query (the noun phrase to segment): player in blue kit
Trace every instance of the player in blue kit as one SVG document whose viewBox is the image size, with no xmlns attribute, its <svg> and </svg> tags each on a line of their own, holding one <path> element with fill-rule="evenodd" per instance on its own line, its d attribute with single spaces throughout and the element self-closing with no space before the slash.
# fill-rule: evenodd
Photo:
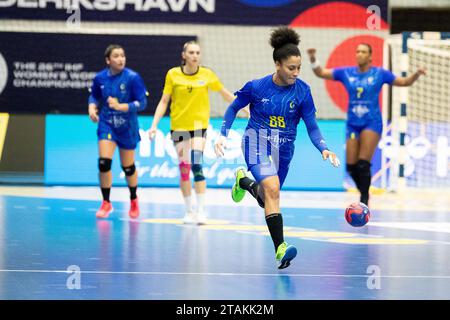
<svg viewBox="0 0 450 320">
<path fill-rule="evenodd" d="M 112 182 L 111 165 L 114 152 L 117 146 L 119 147 L 121 164 L 130 192 L 131 203 L 129 213 L 130 218 L 137 218 L 140 214 L 136 192 L 138 178 L 135 166 L 135 149 L 140 139 L 137 113 L 145 109 L 147 105 L 147 91 L 140 75 L 132 70 L 125 67 L 126 59 L 124 49 L 118 45 L 109 45 L 105 52 L 105 57 L 107 68 L 96 74 L 93 82 L 89 99 L 89 116 L 93 122 L 98 122 L 97 137 L 98 135 L 100 183 L 103 200 L 101 207 L 96 214 L 96 218 L 107 218 L 113 209 L 109 199 Z"/>
<path fill-rule="evenodd" d="M 347 115 L 346 138 L 346 169 L 354 181 L 361 194 L 360 201 L 367 205 L 369 200 L 369 190 L 371 182 L 371 160 L 382 134 L 382 118 L 378 98 L 383 84 L 399 86 L 411 86 L 421 75 L 425 74 L 425 69 L 420 69 L 408 77 L 398 77 L 388 70 L 372 66 L 372 47 L 368 44 L 362 43 L 357 46 L 356 53 L 357 66 L 330 69 L 321 67 L 315 56 L 316 49 L 307 49 L 314 73 L 319 77 L 330 80 L 334 80 L 342 82 L 348 92 L 349 100 Z"/>
<path fill-rule="evenodd" d="M 242 148 L 248 169 L 256 180 L 250 179 L 244 169 L 240 168 L 236 171 L 236 181 L 232 190 L 232 197 L 235 202 L 241 201 L 247 191 L 255 198 L 264 210 L 267 225 L 274 244 L 279 270 L 288 267 L 291 260 L 297 255 L 297 248 L 284 242 L 283 222 L 279 204 L 280 190 L 286 178 L 294 152 L 294 144 L 300 119 L 304 120 L 311 141 L 322 154 L 324 160 L 330 159 L 333 165 L 339 166 L 339 161 L 334 153 L 329 151 L 316 122 L 316 111 L 309 86 L 298 78 L 301 65 L 301 55 L 298 48 L 299 36 L 295 31 L 286 27 L 281 27 L 274 30 L 271 35 L 270 42 L 274 49 L 273 56 L 276 68 L 276 72 L 263 78 L 247 82 L 244 87 L 235 93 L 237 97 L 226 110 L 220 136 L 214 145 L 217 156 L 223 156 L 226 145 L 226 137 L 239 110 L 250 104 L 250 118 L 242 142 Z"/>
</svg>

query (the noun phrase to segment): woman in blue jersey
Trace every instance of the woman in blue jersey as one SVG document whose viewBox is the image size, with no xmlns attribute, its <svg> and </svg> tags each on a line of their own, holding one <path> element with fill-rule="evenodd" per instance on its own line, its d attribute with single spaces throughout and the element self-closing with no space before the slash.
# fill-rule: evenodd
<svg viewBox="0 0 450 320">
<path fill-rule="evenodd" d="M 326 79 L 339 81 L 343 83 L 349 95 L 348 111 L 346 133 L 346 169 L 354 181 L 361 194 L 360 201 L 367 205 L 369 198 L 369 190 L 371 182 L 371 160 L 381 137 L 382 129 L 382 119 L 378 99 L 383 84 L 399 86 L 411 86 L 421 75 L 425 74 L 425 69 L 420 69 L 408 77 L 398 77 L 388 70 L 372 66 L 372 47 L 368 44 L 362 43 L 357 46 L 356 53 L 357 66 L 330 69 L 321 67 L 315 56 L 316 49 L 307 49 L 314 73 L 319 77 Z"/>
<path fill-rule="evenodd" d="M 94 78 L 89 99 L 89 116 L 92 121 L 98 123 L 97 137 L 98 135 L 100 183 L 103 200 L 101 207 L 96 214 L 96 218 L 107 218 L 113 209 L 109 199 L 112 182 L 111 166 L 113 155 L 117 145 L 119 148 L 121 165 L 130 191 L 130 205 L 129 216 L 136 219 L 139 215 L 139 207 L 136 193 L 137 187 L 137 174 L 135 166 L 135 149 L 140 139 L 137 113 L 145 109 L 147 104 L 147 92 L 142 79 L 138 73 L 125 67 L 126 59 L 124 49 L 118 45 L 109 45 L 105 52 L 106 68 L 97 74 Z"/>
<path fill-rule="evenodd" d="M 250 118 L 242 142 L 242 147 L 246 164 L 256 181 L 247 176 L 245 170 L 241 168 L 236 171 L 236 181 L 232 191 L 232 197 L 235 202 L 241 201 L 247 191 L 257 200 L 260 206 L 264 208 L 266 221 L 275 249 L 278 268 L 282 269 L 288 267 L 291 260 L 296 257 L 297 251 L 295 247 L 284 242 L 283 224 L 279 201 L 280 191 L 289 170 L 289 165 L 294 153 L 294 144 L 300 119 L 304 119 L 311 141 L 321 153 L 324 160 L 330 159 L 333 165 L 339 166 L 339 161 L 334 153 L 329 151 L 317 125 L 315 117 L 316 111 L 309 86 L 298 78 L 301 65 L 301 56 L 298 48 L 299 36 L 294 30 L 285 27 L 281 27 L 274 30 L 271 35 L 270 42 L 274 49 L 273 56 L 276 72 L 263 78 L 247 82 L 244 87 L 235 93 L 237 97 L 228 108 L 225 114 L 220 136 L 216 142 L 215 149 L 217 156 L 223 156 L 228 132 L 239 110 L 250 104 Z"/>
</svg>

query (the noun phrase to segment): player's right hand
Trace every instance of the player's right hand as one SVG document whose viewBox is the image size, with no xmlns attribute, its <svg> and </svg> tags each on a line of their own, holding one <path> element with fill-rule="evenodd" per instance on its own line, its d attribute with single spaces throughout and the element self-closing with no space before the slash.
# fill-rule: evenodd
<svg viewBox="0 0 450 320">
<path fill-rule="evenodd" d="M 215 154 L 216 152 L 217 157 L 223 157 L 224 155 L 224 151 L 226 148 L 226 142 L 227 138 L 224 136 L 220 135 L 217 139 L 214 146 Z"/>
<path fill-rule="evenodd" d="M 98 107 L 92 104 L 88 106 L 90 107 L 89 108 L 88 111 L 90 119 L 95 123 L 97 123 L 99 121 L 98 112 Z"/>
<path fill-rule="evenodd" d="M 157 128 L 152 126 L 149 130 L 149 139 L 152 140 L 155 138 L 157 130 Z"/>
<path fill-rule="evenodd" d="M 307 48 L 307 53 L 309 56 L 311 64 L 312 63 L 314 63 L 316 59 L 315 54 L 316 56 L 316 49 L 314 48 L 309 48 L 308 50 Z"/>
</svg>

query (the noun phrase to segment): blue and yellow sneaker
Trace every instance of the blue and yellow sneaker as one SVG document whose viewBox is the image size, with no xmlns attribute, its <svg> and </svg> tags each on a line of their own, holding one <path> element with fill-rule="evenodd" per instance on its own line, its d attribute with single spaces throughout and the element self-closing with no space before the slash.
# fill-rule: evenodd
<svg viewBox="0 0 450 320">
<path fill-rule="evenodd" d="M 234 202 L 239 202 L 244 198 L 246 191 L 247 190 L 242 189 L 239 184 L 240 179 L 244 178 L 246 176 L 245 169 L 246 168 L 240 167 L 235 171 L 235 175 L 236 179 L 234 185 L 233 185 L 231 194 Z"/>
<path fill-rule="evenodd" d="M 294 259 L 295 258 L 297 254 L 297 250 L 293 245 L 289 245 L 285 242 L 284 242 L 278 246 L 276 254 L 276 260 L 278 263 L 278 269 L 282 269 L 286 268 L 290 265 L 290 261 Z"/>
</svg>

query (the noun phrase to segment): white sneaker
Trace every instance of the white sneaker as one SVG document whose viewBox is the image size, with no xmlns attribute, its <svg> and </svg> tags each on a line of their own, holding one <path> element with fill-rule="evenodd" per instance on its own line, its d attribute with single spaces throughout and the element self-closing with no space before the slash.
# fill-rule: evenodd
<svg viewBox="0 0 450 320">
<path fill-rule="evenodd" d="M 197 224 L 197 217 L 195 213 L 191 211 L 187 211 L 183 219 L 183 223 L 186 224 Z"/>
<path fill-rule="evenodd" d="M 205 212 L 198 212 L 196 216 L 197 224 L 199 225 L 203 225 L 207 223 L 207 216 Z"/>
</svg>

